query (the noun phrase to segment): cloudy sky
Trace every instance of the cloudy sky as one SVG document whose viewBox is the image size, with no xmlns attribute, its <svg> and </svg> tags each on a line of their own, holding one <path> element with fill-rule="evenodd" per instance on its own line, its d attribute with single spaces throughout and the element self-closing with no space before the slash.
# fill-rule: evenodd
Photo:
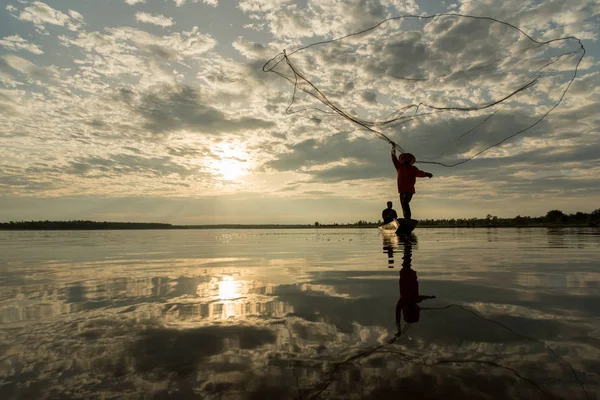
<svg viewBox="0 0 600 400">
<path fill-rule="evenodd" d="M 576 35 L 587 49 L 578 74 L 559 107 L 532 129 L 462 165 L 453 168 L 418 164 L 435 178 L 419 182 L 413 204 L 413 217 L 424 218 L 542 215 L 552 208 L 589 212 L 599 207 L 600 185 L 600 88 L 598 31 L 600 6 L 595 0 L 509 1 L 279 0 L 180 0 L 34 1 L 8 0 L 0 15 L 0 221 L 31 219 L 80 219 L 185 223 L 339 223 L 378 219 L 387 200 L 396 200 L 395 173 L 389 157 L 389 143 L 347 121 L 312 109 L 286 115 L 294 86 L 275 74 L 262 72 L 263 64 L 282 51 L 355 32 L 397 15 L 451 12 L 492 17 L 516 25 L 539 41 Z M 450 160 L 459 160 L 532 124 L 559 100 L 581 54 L 574 39 L 537 47 L 504 25 L 458 18 L 440 18 L 386 25 L 376 32 L 336 46 L 316 46 L 289 57 L 341 108 L 361 118 L 376 120 L 404 105 L 422 102 L 435 105 L 469 107 L 490 103 L 535 77 L 538 84 L 491 112 L 427 115 L 385 129 L 384 133 L 421 159 L 441 153 Z M 307 96 L 300 96 L 290 111 L 323 105 Z M 467 136 L 461 136 L 493 113 L 493 117 Z"/>
</svg>

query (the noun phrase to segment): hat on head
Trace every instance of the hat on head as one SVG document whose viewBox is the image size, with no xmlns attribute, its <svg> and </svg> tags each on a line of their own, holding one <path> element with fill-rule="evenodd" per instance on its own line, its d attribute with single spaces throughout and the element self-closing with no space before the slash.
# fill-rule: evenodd
<svg viewBox="0 0 600 400">
<path fill-rule="evenodd" d="M 403 153 L 399 155 L 399 160 L 403 163 L 407 161 L 412 165 L 416 162 L 416 159 L 414 155 L 410 153 Z"/>
</svg>

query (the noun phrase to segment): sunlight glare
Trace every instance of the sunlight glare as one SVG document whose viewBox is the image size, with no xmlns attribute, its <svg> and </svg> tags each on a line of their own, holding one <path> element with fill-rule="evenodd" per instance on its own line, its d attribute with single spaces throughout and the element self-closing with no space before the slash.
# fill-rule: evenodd
<svg viewBox="0 0 600 400">
<path fill-rule="evenodd" d="M 233 280 L 233 277 L 229 276 L 224 276 L 222 281 L 218 283 L 219 293 L 219 300 L 229 300 L 238 297 L 237 288 L 237 282 Z"/>
<path fill-rule="evenodd" d="M 216 152 L 220 158 L 212 163 L 212 167 L 216 173 L 220 175 L 225 180 L 235 180 L 243 176 L 247 173 L 247 160 L 248 156 L 245 148 L 242 144 L 235 147 L 229 144 L 220 144 L 216 146 Z"/>
</svg>

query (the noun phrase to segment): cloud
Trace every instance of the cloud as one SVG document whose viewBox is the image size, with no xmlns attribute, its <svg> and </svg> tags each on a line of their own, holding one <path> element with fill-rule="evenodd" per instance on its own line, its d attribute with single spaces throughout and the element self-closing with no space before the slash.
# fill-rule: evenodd
<svg viewBox="0 0 600 400">
<path fill-rule="evenodd" d="M 148 176 L 161 177 L 176 175 L 183 179 L 200 172 L 198 171 L 176 163 L 169 157 L 147 157 L 139 155 L 123 154 L 114 154 L 107 158 L 95 157 L 78 158 L 70 162 L 69 168 L 66 173 L 88 177 L 99 176 L 115 177 L 117 176 L 122 177 L 126 175 Z"/>
<path fill-rule="evenodd" d="M 339 36 L 355 31 L 359 31 L 382 20 L 392 12 L 401 13 L 414 13 L 418 9 L 415 2 L 411 0 L 400 3 L 396 2 L 381 2 L 374 0 L 354 0 L 348 1 L 332 0 L 308 1 L 305 8 L 288 0 L 240 0 L 239 5 L 240 9 L 254 19 L 264 22 L 273 35 L 278 38 L 297 38 L 319 36 Z"/>
<path fill-rule="evenodd" d="M 126 4 L 131 5 L 139 4 L 140 3 L 146 3 L 146 0 L 124 0 Z"/>
<path fill-rule="evenodd" d="M 34 54 L 45 54 L 37 45 L 28 42 L 19 35 L 12 35 L 3 38 L 0 42 L 0 46 L 2 46 L 7 49 L 14 50 L 12 51 L 24 50 L 28 51 Z"/>
<path fill-rule="evenodd" d="M 249 41 L 244 39 L 236 39 L 231 45 L 242 55 L 249 59 L 258 60 L 265 60 L 270 58 L 273 56 L 274 50 L 271 49 L 262 44 L 254 42 Z"/>
<path fill-rule="evenodd" d="M 293 4 L 295 0 L 239 0 L 238 6 L 242 11 L 247 13 L 254 12 L 262 12 L 262 13 L 274 11 L 279 10 L 285 6 Z"/>
<path fill-rule="evenodd" d="M 201 33 L 196 26 L 189 31 L 177 32 L 158 36 L 139 29 L 128 27 L 105 28 L 104 32 L 95 32 L 79 31 L 76 38 L 67 37 L 63 35 L 58 38 L 61 44 L 68 47 L 80 47 L 85 52 L 85 58 L 76 61 L 80 69 L 86 72 L 79 75 L 84 82 L 77 84 L 80 88 L 90 86 L 94 92 L 97 85 L 106 86 L 104 77 L 133 79 L 135 84 L 147 87 L 157 84 L 175 84 L 184 79 L 184 74 L 194 67 L 194 63 L 199 61 L 217 44 L 211 35 Z M 173 63 L 178 63 L 176 67 L 179 71 L 174 71 L 175 67 Z"/>
<path fill-rule="evenodd" d="M 42 2 L 34 1 L 31 6 L 25 7 L 18 17 L 20 20 L 32 22 L 39 31 L 45 31 L 45 25 L 48 24 L 67 27 L 69 29 L 76 32 L 83 24 L 83 17 L 75 11 L 69 10 L 69 15 L 63 13 L 53 8 Z"/>
<path fill-rule="evenodd" d="M 528 150 L 520 147 L 526 138 L 539 138 L 552 133 L 555 126 L 546 120 L 536 123 L 556 102 L 573 73 L 576 57 L 564 57 L 566 73 L 551 71 L 539 78 L 534 88 L 522 92 L 491 112 L 436 113 L 421 103 L 445 107 L 466 107 L 486 105 L 504 97 L 531 79 L 526 69 L 533 71 L 551 58 L 552 48 L 535 46 L 536 51 L 532 53 L 531 42 L 524 45 L 522 36 L 510 29 L 491 22 L 457 17 L 444 17 L 426 21 L 411 21 L 411 29 L 404 29 L 405 20 L 387 22 L 372 32 L 333 43 L 325 43 L 291 54 L 290 60 L 300 72 L 317 83 L 320 93 L 301 81 L 299 88 L 319 96 L 324 93 L 334 105 L 352 116 L 371 121 L 386 121 L 400 116 L 407 117 L 404 121 L 374 127 L 406 149 L 418 155 L 419 159 L 453 164 L 538 123 L 503 147 L 494 149 L 481 156 L 490 158 L 514 155 Z M 383 167 L 376 156 L 366 157 L 358 151 L 363 143 L 351 135 L 345 135 L 346 144 L 339 142 L 340 134 L 323 134 L 320 139 L 316 133 L 328 129 L 321 124 L 310 138 L 300 137 L 289 153 L 282 153 L 266 164 L 280 171 L 301 170 L 320 181 L 341 182 L 353 176 L 357 179 L 381 178 Z M 297 102 L 291 109 L 306 117 L 323 118 L 334 131 L 352 130 L 352 126 L 344 118 L 335 116 L 325 105 L 297 90 Z M 239 42 L 236 46 L 240 52 L 252 55 L 250 43 Z M 577 41 L 567 41 L 560 51 L 579 50 Z M 284 61 L 277 68 L 293 80 L 293 74 Z M 413 108 L 403 111 L 403 106 L 420 104 L 420 114 Z M 316 112 L 314 107 L 331 113 Z M 546 147 L 538 139 L 537 147 Z M 323 160 L 316 153 L 325 154 Z M 512 53 L 503 53 L 509 47 Z"/>
<path fill-rule="evenodd" d="M 219 0 L 172 0 L 174 1 L 176 6 L 180 7 L 187 3 L 188 1 L 192 3 L 197 3 L 201 2 L 208 5 L 215 7 L 218 5 Z"/>
<path fill-rule="evenodd" d="M 0 58 L 5 62 L 0 64 L 0 71 L 4 71 L 16 78 L 23 77 L 25 82 L 29 82 L 34 81 L 41 84 L 56 83 L 60 76 L 60 71 L 53 67 L 39 67 L 27 59 L 14 55 L 8 55 Z"/>
<path fill-rule="evenodd" d="M 140 100 L 134 109 L 146 120 L 145 127 L 155 133 L 184 129 L 211 134 L 268 128 L 273 126 L 273 122 L 249 117 L 229 116 L 202 101 L 201 93 L 191 86 L 178 86 L 176 87 L 164 87 L 160 89 L 142 94 Z"/>
<path fill-rule="evenodd" d="M 311 191 L 304 191 L 303 194 L 313 196 L 321 197 L 325 195 L 335 195 L 335 192 L 318 190 L 313 190 Z"/>
<path fill-rule="evenodd" d="M 68 13 L 71 18 L 76 20 L 79 21 L 83 21 L 84 19 L 83 15 L 82 15 L 78 12 L 73 10 L 69 10 Z"/>
<path fill-rule="evenodd" d="M 600 9 L 597 2 L 588 0 L 576 0 L 567 2 L 558 0 L 544 1 L 536 1 L 529 3 L 524 8 L 522 2 L 515 0 L 506 1 L 499 4 L 491 0 L 462 1 L 458 12 L 471 15 L 492 15 L 501 20 L 507 20 L 533 35 L 543 34 L 543 38 L 547 40 L 559 37 L 573 35 L 583 39 L 594 40 L 598 34 L 596 24 Z"/>
<path fill-rule="evenodd" d="M 137 12 L 135 17 L 137 22 L 147 23 L 157 25 L 163 27 L 163 28 L 174 25 L 174 22 L 172 18 L 161 15 L 154 15 L 143 12 Z"/>
<path fill-rule="evenodd" d="M 210 356 L 216 355 L 222 352 L 229 339 L 240 340 L 239 349 L 251 349 L 275 342 L 276 337 L 275 333 L 267 328 L 235 326 L 208 326 L 184 330 L 174 329 L 151 329 L 140 332 L 139 337 L 128 350 L 133 358 L 136 371 L 140 373 L 154 372 L 167 378 L 171 372 L 180 377 L 192 374 Z M 158 350 L 156 346 L 157 343 L 166 343 Z"/>
<path fill-rule="evenodd" d="M 27 2 L 6 6 L 6 13 L 22 19 L 16 23 L 53 32 L 51 27 L 78 27 L 77 31 L 59 30 L 38 40 L 27 34 L 6 33 L 0 42 L 5 53 L 0 58 L 0 115 L 2 168 L 13 167 L 3 186 L 3 193 L 50 196 L 78 193 L 122 195 L 127 192 L 189 195 L 203 191 L 212 195 L 232 192 L 250 196 L 248 190 L 276 199 L 328 197 L 321 205 L 326 213 L 298 201 L 293 210 L 302 209 L 302 218 L 337 213 L 334 201 L 360 204 L 346 214 L 368 213 L 373 200 L 394 193 L 394 175 L 387 144 L 341 118 L 309 111 L 286 116 L 292 88 L 289 82 L 261 71 L 262 64 L 280 51 L 353 32 L 389 16 L 422 11 L 414 1 L 330 0 L 297 2 L 277 0 L 240 0 L 237 11 L 265 32 L 248 35 L 234 27 L 233 53 L 222 53 L 227 37 L 209 25 L 174 32 L 168 26 L 180 27 L 179 14 L 218 5 L 216 1 L 161 1 L 165 7 L 181 6 L 174 15 L 146 7 L 127 8 L 143 2 L 130 0 L 119 3 L 130 16 L 116 24 L 83 26 L 84 16 L 57 3 Z M 352 44 L 364 39 L 362 47 L 315 46 L 305 57 L 300 51 L 291 56 L 292 61 L 316 81 L 335 104 L 361 118 L 384 119 L 404 105 L 421 102 L 467 106 L 500 97 L 518 80 L 514 75 L 494 72 L 501 65 L 522 76 L 536 69 L 536 57 L 505 31 L 476 22 L 448 18 L 383 27 L 375 35 L 354 37 Z M 596 138 L 600 128 L 597 112 L 600 96 L 598 68 L 590 57 L 559 108 L 535 129 L 454 170 L 419 164 L 436 175 L 417 187 L 427 213 L 453 213 L 437 206 L 441 198 L 479 209 L 492 204 L 524 204 L 527 196 L 563 204 L 588 204 L 600 185 Z M 466 152 L 494 142 L 525 126 L 547 109 L 542 92 L 549 93 L 566 81 L 559 67 L 560 62 L 517 102 L 506 103 L 496 115 L 456 143 L 452 140 L 479 124 L 489 113 L 426 115 L 405 125 L 390 126 L 382 132 L 423 159 L 446 150 L 445 159 L 462 159 Z M 575 32 L 598 35 L 591 25 L 598 10 L 588 1 L 572 0 L 572 11 L 562 2 L 471 2 L 464 0 L 461 11 L 505 17 L 540 39 Z M 221 183 L 215 171 L 236 158 L 251 172 L 232 183 Z M 300 92 L 292 110 L 322 105 Z M 250 210 L 255 218 L 276 208 L 262 198 L 261 206 Z M 293 221 L 300 216 L 279 208 L 282 216 L 269 217 Z M 494 63 L 505 49 L 521 55 Z M 214 150 L 221 147 L 244 148 L 240 153 Z M 555 195 L 562 186 L 570 197 Z M 547 55 L 568 49 L 554 46 Z M 88 6 L 76 7 L 88 18 Z M 156 29 L 141 23 L 153 23 L 167 30 Z M 430 79 L 426 82 L 408 81 L 404 78 Z"/>
<path fill-rule="evenodd" d="M 462 106 L 487 103 L 519 84 L 520 80 L 515 78 L 515 70 L 536 70 L 542 62 L 531 59 L 532 53 L 510 32 L 480 21 L 448 18 L 430 21 L 421 30 L 412 25 L 403 33 L 383 30 L 373 37 L 363 36 L 368 44 L 358 52 L 351 47 L 326 50 L 327 44 L 313 47 L 305 59 L 300 51 L 289 57 L 305 76 L 314 77 L 323 91 L 335 105 L 356 116 L 369 116 L 368 120 L 383 120 L 404 105 L 424 101 L 431 103 Z M 406 148 L 424 157 L 446 151 L 446 158 L 460 159 L 534 123 L 560 95 L 566 81 L 556 80 L 568 76 L 556 74 L 550 78 L 544 75 L 534 90 L 525 92 L 511 104 L 505 104 L 500 112 L 458 142 L 452 140 L 477 126 L 488 114 L 454 115 L 447 120 L 433 115 L 403 126 L 390 127 L 383 132 Z M 331 137 L 327 129 L 337 132 L 353 128 L 340 118 L 334 117 L 321 118 L 322 114 L 310 110 L 300 115 L 318 118 L 326 123 L 314 126 L 312 134 L 288 137 L 290 151 L 277 154 L 267 165 L 279 171 L 298 171 L 313 177 L 313 182 L 321 184 L 366 179 L 378 180 L 390 175 L 388 161 L 379 161 L 378 156 L 369 152 L 366 146 L 378 146 L 376 140 L 366 144 L 349 134 L 343 143 Z M 522 153 L 523 158 L 540 156 L 529 151 L 529 146 L 543 147 L 550 167 L 557 150 L 548 144 L 555 139 L 561 118 L 546 120 L 535 128 L 501 147 L 484 154 L 480 160 L 442 173 L 446 175 L 458 170 L 473 172 L 465 181 L 480 183 L 487 181 L 484 172 L 473 171 L 476 165 L 489 173 L 504 197 L 510 193 L 510 186 L 492 169 L 504 160 L 504 171 L 511 170 L 512 157 Z M 255 8 L 246 7 L 246 11 L 269 21 L 268 27 L 276 37 L 288 34 L 292 37 L 319 35 L 330 37 L 331 33 L 311 28 L 307 16 L 320 6 L 320 11 L 314 20 L 322 22 L 328 14 L 329 1 L 317 6 L 310 2 L 307 7 L 290 7 L 272 2 L 265 2 L 277 10 L 277 15 Z M 351 5 L 346 19 L 355 18 L 358 23 L 350 23 L 339 33 L 349 33 L 347 27 L 352 26 L 352 31 L 383 16 L 388 9 L 375 6 L 364 15 L 352 16 Z M 587 115 L 585 133 L 570 132 L 573 147 L 584 146 L 582 139 L 598 130 L 598 121 L 591 122 L 589 110 L 578 109 L 577 116 Z M 249 42 L 239 41 L 233 46 L 247 58 L 260 58 L 265 46 L 256 46 Z M 291 111 L 323 105 L 298 92 L 297 103 Z M 497 50 L 511 47 L 512 56 L 504 59 L 503 69 L 508 66 L 514 70 L 492 70 L 499 66 L 492 61 L 500 58 Z M 561 182 L 555 179 L 538 179 L 540 192 L 548 194 Z M 596 181 L 573 183 L 573 190 L 589 194 Z M 431 194 L 455 192 L 457 180 L 448 185 L 432 189 Z M 566 59 L 566 68 L 554 66 L 556 70 L 573 70 L 575 58 Z M 576 8 L 594 14 L 589 2 L 581 2 Z M 463 12 L 469 14 L 498 16 L 478 6 L 478 12 Z M 564 149 L 565 158 L 578 157 L 575 148 Z M 497 4 L 504 12 L 528 9 Z M 430 79 L 426 86 L 404 78 Z M 581 83 L 566 95 L 567 100 L 583 87 Z M 335 32 L 336 18 L 323 25 Z M 528 170 L 535 167 L 524 161 L 519 167 Z M 526 195 L 525 183 L 515 193 Z M 592 91 L 586 89 L 586 101 L 590 101 Z M 558 110 L 569 108 L 569 103 L 564 103 Z M 468 193 L 476 196 L 477 190 L 473 187 Z M 299 126 L 301 119 L 294 119 L 294 125 Z M 280 23 L 287 14 L 290 21 Z M 555 50 L 548 47 L 547 57 Z M 417 33 L 425 35 L 424 43 Z M 557 9 L 564 11 L 565 2 Z M 302 26 L 293 21 L 302 21 L 306 24 Z M 531 3 L 531 13 L 535 12 L 535 6 Z M 362 40 L 361 35 L 350 41 Z M 425 168 L 440 168 L 435 166 L 421 166 Z M 582 17 L 574 14 L 574 21 Z M 489 162 L 490 170 L 484 167 Z M 582 167 L 580 162 L 574 169 Z M 363 63 L 363 55 L 368 59 Z"/>
<path fill-rule="evenodd" d="M 157 36 L 135 28 L 124 27 L 120 28 L 106 28 L 104 34 L 99 32 L 79 32 L 78 37 L 74 39 L 64 36 L 58 37 L 64 45 L 75 45 L 83 48 L 88 51 L 94 51 L 101 54 L 113 54 L 117 52 L 124 55 L 136 55 L 137 50 L 147 54 L 168 59 L 183 60 L 201 55 L 214 47 L 217 42 L 208 34 L 202 34 L 196 26 L 189 31 L 178 32 L 161 36 Z"/>
<path fill-rule="evenodd" d="M 6 174 L 0 176 L 0 187 L 4 188 L 6 194 L 8 192 L 15 189 L 22 193 L 30 193 L 32 194 L 54 189 L 59 185 L 59 181 L 45 179 L 41 177 L 36 178 L 31 176 L 31 178 L 20 175 Z"/>
<path fill-rule="evenodd" d="M 528 133 L 509 142 L 500 148 L 455 168 L 445 168 L 434 165 L 416 164 L 420 169 L 434 172 L 435 178 L 417 184 L 419 194 L 436 198 L 443 192 L 445 198 L 464 196 L 470 200 L 481 199 L 487 194 L 499 199 L 510 197 L 514 199 L 523 196 L 523 200 L 532 194 L 553 196 L 557 188 L 567 188 L 571 196 L 584 198 L 598 195 L 600 163 L 597 155 L 600 150 L 600 141 L 590 132 L 600 131 L 600 122 L 593 111 L 585 106 L 580 109 L 564 109 Z M 369 180 L 374 187 L 379 180 L 392 182 L 395 173 L 390 158 L 388 145 L 372 136 L 358 137 L 347 132 L 339 132 L 331 135 L 303 140 L 286 146 L 287 150 L 276 154 L 273 160 L 266 162 L 266 167 L 281 171 L 296 171 L 311 177 L 313 185 Z M 473 122 L 455 120 L 453 124 L 421 124 L 415 132 L 415 136 L 408 142 L 400 136 L 391 138 L 402 143 L 422 161 L 421 155 L 443 150 L 446 142 L 430 132 L 462 132 Z M 500 136 L 508 131 L 516 130 L 525 123 L 518 114 L 499 114 L 490 132 Z M 480 137 L 476 134 L 463 144 L 469 148 L 481 141 L 491 140 L 494 136 Z M 575 122 L 581 127 L 591 124 L 584 132 L 573 128 Z M 455 156 L 462 151 L 456 147 L 450 154 Z"/>
<path fill-rule="evenodd" d="M 361 95 L 362 98 L 365 102 L 375 104 L 377 103 L 377 94 L 371 91 L 364 91 Z"/>
</svg>

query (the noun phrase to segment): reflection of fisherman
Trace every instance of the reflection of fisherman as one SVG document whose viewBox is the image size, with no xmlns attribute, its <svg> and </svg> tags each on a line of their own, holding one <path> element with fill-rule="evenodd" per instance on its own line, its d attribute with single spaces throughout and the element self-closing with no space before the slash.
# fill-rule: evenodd
<svg viewBox="0 0 600 400">
<path fill-rule="evenodd" d="M 396 146 L 394 142 L 391 142 L 392 146 L 392 160 L 397 172 L 397 182 L 398 192 L 400 196 L 400 200 L 405 220 L 411 220 L 411 210 L 409 204 L 415 192 L 416 177 L 427 177 L 432 178 L 433 174 L 422 171 L 413 165 L 416 161 L 416 158 L 410 153 L 402 153 L 398 158 L 396 155 Z"/>
<path fill-rule="evenodd" d="M 399 273 L 399 285 L 400 297 L 396 306 L 396 325 L 399 332 L 401 329 L 401 314 L 404 314 L 404 321 L 408 323 L 415 323 L 419 321 L 420 313 L 420 307 L 417 305 L 424 300 L 437 298 L 434 296 L 423 296 L 419 294 L 419 285 L 416 271 L 411 268 L 412 248 L 412 244 L 410 240 L 404 240 L 404 246 L 403 267 Z"/>
<path fill-rule="evenodd" d="M 387 201 L 387 208 L 382 211 L 382 214 L 383 224 L 387 224 L 397 219 L 398 217 L 396 211 L 392 208 L 392 204 L 393 205 L 391 201 Z"/>
<path fill-rule="evenodd" d="M 396 306 L 396 324 L 399 331 L 401 327 L 400 317 L 402 312 L 404 315 L 404 321 L 408 323 L 415 323 L 419 321 L 420 313 L 420 308 L 417 303 L 419 303 L 424 300 L 437 298 L 434 296 L 423 296 L 419 294 L 419 287 L 417 275 L 415 270 L 403 267 L 400 271 L 400 282 L 399 280 L 400 298 Z"/>
</svg>

